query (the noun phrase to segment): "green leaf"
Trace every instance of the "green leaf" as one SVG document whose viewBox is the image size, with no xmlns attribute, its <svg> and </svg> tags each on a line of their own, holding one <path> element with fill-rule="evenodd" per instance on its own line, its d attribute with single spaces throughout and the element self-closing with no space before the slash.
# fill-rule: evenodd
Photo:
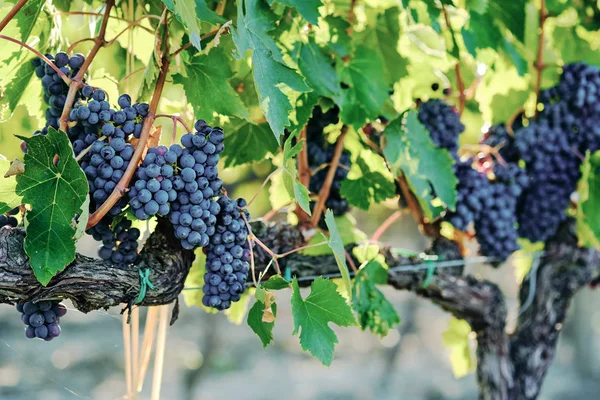
<svg viewBox="0 0 600 400">
<path fill-rule="evenodd" d="M 273 275 L 263 284 L 260 286 L 262 287 L 269 290 L 279 290 L 283 289 L 288 288 L 290 287 L 290 283 L 283 278 L 282 276 L 278 275 Z"/>
<path fill-rule="evenodd" d="M 504 36 L 500 30 L 495 24 L 491 14 L 481 14 L 471 11 L 469 21 L 469 28 L 467 29 L 463 27 L 462 33 L 466 49 L 472 56 L 476 57 L 476 49 L 482 49 L 489 48 L 496 50 L 501 47 L 501 43 L 504 41 Z"/>
<path fill-rule="evenodd" d="M 341 196 L 345 199 L 352 205 L 357 207 L 367 212 L 371 204 L 376 204 L 381 202 L 396 195 L 396 190 L 394 182 L 389 180 L 379 172 L 369 172 L 357 179 L 346 179 L 342 181 L 340 191 Z"/>
<path fill-rule="evenodd" d="M 258 0 L 239 0 L 238 5 L 238 23 L 237 30 L 232 34 L 240 57 L 244 56 L 246 51 L 252 51 L 253 74 L 261 108 L 273 132 L 278 143 L 280 143 L 280 138 L 284 133 L 284 128 L 290 125 L 289 113 L 292 109 L 292 105 L 283 90 L 285 86 L 297 92 L 306 92 L 311 90 L 300 75 L 293 69 L 284 64 L 282 55 L 274 40 L 266 33 L 274 28 L 276 17 L 265 2 Z"/>
<path fill-rule="evenodd" d="M 234 76 L 230 66 L 230 58 L 220 46 L 212 49 L 208 55 L 198 54 L 191 57 L 185 64 L 185 75 L 177 74 L 173 75 L 173 83 L 182 85 L 188 100 L 193 107 L 195 119 L 203 119 L 207 121 L 212 121 L 215 113 L 227 116 L 233 116 L 248 120 L 250 116 L 242 101 L 228 81 Z"/>
<path fill-rule="evenodd" d="M 22 204 L 22 197 L 16 193 L 16 176 L 11 176 L 7 178 L 3 175 L 9 170 L 11 163 L 0 155 L 0 214 L 3 214 L 8 211 L 21 204 Z"/>
<path fill-rule="evenodd" d="M 275 324 L 274 322 L 263 322 L 263 316 L 266 305 L 262 302 L 257 300 L 248 313 L 247 322 L 251 329 L 257 334 L 265 349 L 273 340 L 273 335 L 272 331 Z M 274 302 L 271 306 L 274 316 L 276 316 L 276 305 Z"/>
<path fill-rule="evenodd" d="M 600 152 L 597 152 L 594 156 L 590 157 L 588 162 L 583 165 L 583 171 L 582 184 L 579 191 L 580 195 L 582 219 L 596 239 L 596 242 L 600 241 Z"/>
<path fill-rule="evenodd" d="M 408 60 L 401 56 L 398 51 L 398 43 L 401 36 L 399 20 L 400 11 L 398 7 L 393 7 L 385 11 L 382 15 L 378 16 L 378 22 L 376 25 L 375 32 L 377 39 L 377 46 L 381 54 L 384 61 L 385 75 L 388 83 L 392 84 L 398 81 L 402 78 L 407 75 L 407 70 Z"/>
<path fill-rule="evenodd" d="M 304 44 L 300 42 L 297 45 L 299 55 L 298 64 L 299 68 L 306 80 L 308 84 L 315 92 L 321 96 L 333 99 L 338 103 L 340 102 L 341 90 L 341 82 L 332 64 L 332 59 L 324 53 L 324 50 L 315 43 L 313 38 L 310 38 L 308 43 Z"/>
<path fill-rule="evenodd" d="M 372 333 L 377 334 L 384 337 L 393 326 L 400 323 L 400 319 L 397 314 L 392 304 L 386 299 L 384 295 L 375 285 L 387 285 L 388 271 L 377 262 L 371 261 L 362 267 L 355 278 L 352 294 L 353 304 L 354 308 L 358 314 L 358 320 L 360 325 L 363 330 L 370 329 Z"/>
<path fill-rule="evenodd" d="M 352 39 L 347 32 L 351 25 L 343 18 L 330 15 L 323 19 L 329 27 L 329 31 L 330 39 L 328 45 L 339 57 L 343 58 L 351 54 L 352 50 Z"/>
<path fill-rule="evenodd" d="M 298 175 L 295 161 L 293 159 L 289 159 L 286 163 L 283 172 L 283 181 L 289 196 L 296 200 L 299 206 L 309 215 L 311 215 L 310 204 L 310 194 L 307 188 L 298 181 L 297 176 Z"/>
<path fill-rule="evenodd" d="M 192 44 L 195 47 L 199 50 L 201 50 L 200 26 L 200 22 L 197 18 L 196 10 L 199 2 L 203 2 L 203 0 L 163 0 L 163 2 L 167 8 L 171 11 L 184 26 Z"/>
<path fill-rule="evenodd" d="M 511 88 L 506 94 L 502 93 L 499 93 L 493 96 L 490 105 L 490 107 L 493 113 L 492 118 L 492 123 L 495 124 L 502 123 L 508 120 L 514 114 L 514 110 L 521 108 L 528 98 L 530 93 L 528 89 L 517 90 Z"/>
<path fill-rule="evenodd" d="M 417 111 L 411 111 L 390 122 L 384 132 L 388 144 L 384 149 L 384 154 L 393 172 L 398 175 L 404 173 L 408 180 L 412 190 L 419 200 L 425 214 L 430 219 L 438 216 L 440 211 L 432 206 L 433 193 L 446 204 L 449 209 L 454 209 L 456 202 L 456 190 L 457 180 L 452 167 L 454 161 L 449 153 L 444 149 L 438 148 L 432 141 L 425 127 L 419 122 Z"/>
<path fill-rule="evenodd" d="M 451 349 L 450 359 L 454 376 L 458 378 L 465 376 L 474 371 L 476 364 L 471 354 L 469 343 L 469 339 L 472 330 L 470 326 L 466 321 L 459 319 L 453 317 L 449 322 L 448 328 L 443 334 L 444 347 Z"/>
<path fill-rule="evenodd" d="M 488 13 L 503 23 L 513 34 L 519 41 L 524 42 L 525 36 L 525 8 L 526 0 L 513 0 L 509 1 L 503 0 L 488 0 Z"/>
<path fill-rule="evenodd" d="M 63 270 L 75 258 L 75 244 L 74 237 L 77 230 L 73 219 L 87 211 L 82 209 L 88 193 L 87 179 L 74 157 L 72 148 L 67 135 L 63 132 L 50 128 L 46 136 L 40 135 L 22 139 L 27 143 L 28 151 L 24 156 L 25 172 L 17 176 L 17 194 L 22 195 L 24 203 L 31 205 L 31 210 L 26 215 L 26 236 L 24 246 L 31 266 L 39 282 L 45 286 L 56 273 Z"/>
<path fill-rule="evenodd" d="M 201 21 L 207 22 L 213 24 L 217 24 L 225 22 L 227 20 L 209 8 L 206 3 L 206 0 L 195 0 L 196 8 L 195 6 L 196 14 L 197 18 Z"/>
<path fill-rule="evenodd" d="M 225 127 L 226 144 L 223 154 L 226 168 L 242 165 L 253 162 L 264 160 L 267 156 L 276 154 L 279 149 L 278 144 L 274 138 L 272 132 L 267 123 L 263 123 L 255 125 L 246 120 L 234 118 Z"/>
<path fill-rule="evenodd" d="M 466 0 L 466 6 L 467 10 L 475 12 L 482 14 L 486 13 L 488 5 L 488 0 Z"/>
<path fill-rule="evenodd" d="M 319 276 L 311 285 L 311 293 L 306 299 L 302 298 L 297 280 L 293 279 L 292 286 L 293 291 L 291 301 L 292 313 L 294 320 L 294 334 L 300 333 L 300 343 L 303 350 L 308 351 L 325 365 L 330 365 L 333 358 L 334 345 L 338 342 L 337 336 L 328 324 L 332 322 L 339 326 L 353 326 L 357 324 L 351 309 L 342 296 L 337 292 L 335 283 Z"/>
<path fill-rule="evenodd" d="M 7 121 L 12 115 L 15 109 L 19 103 L 26 89 L 29 84 L 34 73 L 35 69 L 30 60 L 26 60 L 21 65 L 17 72 L 14 75 L 13 79 L 4 86 L 4 82 L 0 82 L 0 122 Z"/>
<path fill-rule="evenodd" d="M 295 7 L 298 11 L 309 23 L 317 25 L 318 23 L 319 13 L 318 9 L 322 4 L 321 0 L 268 0 L 269 5 L 272 5 L 275 1 L 288 6 Z"/>
<path fill-rule="evenodd" d="M 364 46 L 358 46 L 348 65 L 343 68 L 340 74 L 341 79 L 348 87 L 342 90 L 342 100 L 340 105 L 341 113 L 341 118 L 344 123 L 351 125 L 357 130 L 363 126 L 367 120 L 376 118 L 379 114 L 388 96 L 388 92 L 389 88 L 384 79 L 380 79 L 385 75 L 382 58 L 376 50 L 368 48 Z"/>
<path fill-rule="evenodd" d="M 150 59 L 146 64 L 146 67 L 138 95 L 138 99 L 146 99 L 150 97 L 154 88 L 156 82 L 158 78 L 161 66 L 158 62 L 155 52 L 152 52 Z"/>
<path fill-rule="evenodd" d="M 347 293 L 351 293 L 351 281 L 348 268 L 346 262 L 346 254 L 343 241 L 337 228 L 337 224 L 332 211 L 328 209 L 325 215 L 325 220 L 327 228 L 330 234 L 330 237 L 328 241 L 329 246 L 332 250 L 342 277 Z"/>
<path fill-rule="evenodd" d="M 33 30 L 38 22 L 38 18 L 41 11 L 45 2 L 46 1 L 40 0 L 29 0 L 23 7 L 16 15 L 15 18 L 21 35 L 20 38 L 21 41 L 27 43 L 30 35 Z"/>
</svg>

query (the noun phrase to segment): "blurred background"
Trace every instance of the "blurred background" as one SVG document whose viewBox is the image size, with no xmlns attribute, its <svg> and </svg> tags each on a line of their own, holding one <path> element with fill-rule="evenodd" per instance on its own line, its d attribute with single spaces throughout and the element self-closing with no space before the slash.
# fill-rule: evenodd
<svg viewBox="0 0 600 400">
<path fill-rule="evenodd" d="M 302 352 L 297 337 L 292 336 L 293 323 L 289 306 L 290 291 L 277 293 L 279 310 L 275 328 L 275 343 L 264 351 L 259 340 L 246 324 L 234 325 L 223 314 L 211 315 L 199 308 L 182 306 L 179 320 L 168 331 L 162 398 L 179 400 L 196 399 L 281 399 L 303 400 L 334 399 L 477 399 L 476 376 L 472 373 L 460 378 L 454 378 L 451 360 L 452 350 L 444 346 L 443 334 L 448 328 L 451 317 L 432 304 L 411 294 L 384 288 L 384 292 L 397 310 L 403 322 L 382 339 L 356 328 L 334 328 L 339 339 L 332 367 L 324 367 L 317 360 Z M 0 304 L 0 400 L 120 399 L 126 391 L 121 318 L 118 309 L 83 314 L 72 309 L 61 321 L 62 335 L 52 343 L 26 339 L 18 313 L 14 308 Z M 540 398 L 544 400 L 597 399 L 600 387 L 600 292 L 586 289 L 577 295 L 562 334 L 556 360 L 547 378 Z M 94 62 L 88 82 L 107 91 L 112 100 L 121 92 L 136 93 L 142 79 L 144 63 L 149 59 L 152 46 L 134 46 L 135 72 L 130 76 L 125 70 L 125 60 L 128 36 L 123 34 L 118 45 L 101 50 L 101 56 Z M 43 125 L 40 82 L 34 78 L 24 95 L 28 106 L 19 106 L 11 118 L 0 124 L 0 153 L 10 159 L 22 156 L 16 135 L 29 135 Z M 273 167 L 269 160 L 255 165 L 239 167 L 219 172 L 231 196 L 252 197 Z M 509 326 L 513 325 L 518 311 L 516 266 L 526 262 L 517 254 L 498 270 L 479 265 L 468 266 L 472 273 L 492 279 L 501 285 L 507 296 L 510 310 Z M 419 233 L 412 219 L 407 215 L 396 222 L 380 240 L 393 246 L 416 251 L 426 250 L 428 243 Z M 417 87 L 397 92 L 396 103 L 409 106 L 416 97 L 427 96 L 435 76 L 451 65 L 438 60 L 422 60 Z M 61 18 L 62 33 L 73 41 L 90 36 L 99 21 L 91 17 L 57 15 L 49 18 Z M 372 208 L 369 213 L 353 211 L 357 225 L 370 236 L 398 205 L 393 202 Z M 194 119 L 191 109 L 186 108 L 182 89 L 168 84 L 160 107 L 160 113 L 179 113 L 189 124 Z M 467 110 L 464 121 L 467 126 L 464 142 L 477 137 L 483 120 L 481 115 Z M 250 208 L 252 215 L 259 218 L 271 209 L 267 187 Z M 97 244 L 86 236 L 79 244 L 79 251 L 94 256 Z M 133 30 L 133 41 L 152 44 L 153 38 L 146 30 Z M 163 144 L 169 144 L 173 127 L 171 120 L 162 118 Z M 125 23 L 110 21 L 108 37 L 124 29 Z M 56 49 L 68 47 L 57 34 L 48 38 Z M 3 42 L 1 60 L 19 49 Z M 481 91 L 492 97 L 491 83 L 483 80 Z M 149 399 L 151 369 L 141 399 Z M 517 81 L 511 69 L 502 79 L 504 83 Z M 467 353 L 473 355 L 475 342 L 471 337 Z M 84 53 L 89 49 L 85 43 L 77 50 Z M 3 32 L 11 36 L 12 25 Z M 31 56 L 22 53 L 23 61 Z M 7 10 L 0 7 L 0 16 Z"/>
</svg>

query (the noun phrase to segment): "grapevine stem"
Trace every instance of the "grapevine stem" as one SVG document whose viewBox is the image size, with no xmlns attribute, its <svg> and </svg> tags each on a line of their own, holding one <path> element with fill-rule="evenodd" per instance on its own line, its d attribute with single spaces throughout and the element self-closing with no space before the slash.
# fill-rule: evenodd
<svg viewBox="0 0 600 400">
<path fill-rule="evenodd" d="M 247 204 L 245 208 L 247 209 L 255 200 L 262 191 L 266 185 L 272 178 L 272 177 L 283 168 L 279 167 L 268 175 L 266 179 L 265 179 L 260 187 L 249 202 Z"/>
<path fill-rule="evenodd" d="M 90 151 L 93 145 L 93 144 L 84 149 L 78 156 L 77 154 L 76 161 L 78 162 Z M 106 137 L 104 136 L 102 136 L 97 139 L 98 140 L 100 141 L 106 139 Z"/>
<path fill-rule="evenodd" d="M 192 131 L 191 130 L 187 124 L 180 116 L 168 114 L 157 114 L 156 113 L 155 118 L 161 118 L 159 117 L 169 118 L 177 122 L 178 122 L 185 128 L 188 133 L 192 133 Z"/>
<path fill-rule="evenodd" d="M 542 74 L 544 67 L 543 61 L 544 39 L 544 28 L 545 22 L 548 16 L 546 8 L 546 4 L 545 0 L 541 0 L 540 10 L 539 15 L 539 30 L 538 45 L 536 61 L 534 66 L 537 72 L 535 88 L 535 119 L 537 119 L 539 113 L 538 108 L 539 95 L 541 88 Z"/>
<path fill-rule="evenodd" d="M 71 79 L 70 79 L 51 61 L 44 55 L 35 49 L 17 39 L 12 38 L 4 35 L 0 35 L 0 39 L 8 40 L 25 48 L 35 54 L 45 62 L 53 69 L 55 70 L 58 75 L 62 78 L 64 82 L 68 85 L 71 83 Z"/>
<path fill-rule="evenodd" d="M 337 140 L 336 145 L 329 169 L 328 170 L 324 183 L 319 193 L 318 199 L 314 208 L 311 223 L 312 227 L 316 227 L 325 208 L 325 203 L 330 194 L 331 186 L 335 177 L 336 172 L 343 149 L 344 145 L 344 139 L 348 130 L 347 126 L 344 126 L 340 135 Z"/>
<path fill-rule="evenodd" d="M 94 46 L 88 55 L 76 76 L 71 81 L 69 85 L 69 89 L 61 117 L 60 118 L 60 129 L 66 131 L 69 113 L 73 105 L 78 90 L 83 84 L 83 78 L 87 70 L 101 47 L 103 47 L 105 43 L 105 38 L 106 30 L 109 18 L 110 12 L 114 4 L 114 0 L 107 0 L 104 11 L 102 23 L 97 38 L 96 36 Z"/>
<path fill-rule="evenodd" d="M 391 225 L 401 217 L 403 213 L 402 210 L 397 210 L 386 219 L 377 229 L 370 240 L 371 243 L 375 243 L 379 241 L 380 237 L 391 227 Z"/>
<path fill-rule="evenodd" d="M 303 126 L 305 127 L 301 130 L 299 140 L 303 141 L 301 150 L 298 157 L 298 165 L 299 179 L 300 183 L 308 189 L 310 184 L 311 172 L 310 167 L 308 161 L 308 155 L 307 130 L 307 126 Z M 310 220 L 308 215 L 301 207 L 296 207 L 295 212 L 297 216 L 300 225 L 306 225 Z"/>
<path fill-rule="evenodd" d="M 129 25 L 120 32 L 112 39 L 105 46 L 109 46 L 113 44 L 119 37 L 130 29 L 138 25 L 139 25 L 139 23 L 145 19 L 147 19 L 155 17 L 154 15 L 146 15 L 141 17 L 136 20 L 129 23 Z"/>
<path fill-rule="evenodd" d="M 109 197 L 89 218 L 86 230 L 96 225 L 126 192 L 130 181 L 132 178 L 145 151 L 150 135 L 151 128 L 155 119 L 155 114 L 161 97 L 169 67 L 170 61 L 166 54 L 168 54 L 168 40 L 164 40 L 166 47 L 163 53 L 161 69 L 158 78 L 151 101 L 148 114 L 144 119 L 139 141 L 129 165 L 121 179 Z M 166 26 L 166 17 L 167 13 L 165 11 L 164 18 L 164 23 Z M 169 30 L 165 29 L 165 35 L 167 35 Z"/>
<path fill-rule="evenodd" d="M 514 136 L 514 134 L 513 125 L 515 121 L 525 110 L 521 107 L 510 117 L 506 123 L 506 129 L 510 136 Z"/>
<path fill-rule="evenodd" d="M 301 251 L 312 248 L 319 247 L 324 245 L 328 245 L 328 241 L 323 241 L 323 242 L 312 244 L 306 245 L 289 251 L 281 254 L 276 254 L 277 258 L 283 258 L 287 256 L 295 253 Z"/>
<path fill-rule="evenodd" d="M 188 48 L 192 46 L 192 42 L 189 42 L 182 46 L 170 55 L 170 59 L 176 56 Z M 207 38 L 215 35 L 219 32 L 220 28 L 218 29 L 212 30 L 212 31 L 201 36 L 200 39 L 203 40 Z"/>
<path fill-rule="evenodd" d="M 95 39 L 93 38 L 86 38 L 79 40 L 72 43 L 69 47 L 66 52 L 69 54 L 71 54 L 77 45 L 89 41 L 95 41 Z"/>
<path fill-rule="evenodd" d="M 458 87 L 459 97 L 459 115 L 462 115 L 465 107 L 466 99 L 465 85 L 462 76 L 460 64 L 460 59 L 457 59 L 455 67 L 455 73 Z M 454 35 L 448 14 L 445 6 L 442 3 L 442 10 L 447 27 L 451 34 Z M 456 46 L 456 42 L 454 41 L 454 42 Z"/>
<path fill-rule="evenodd" d="M 141 67 L 133 71 L 127 75 L 120 81 L 118 83 L 119 85 L 126 81 L 127 80 L 132 76 L 140 72 L 145 70 L 146 69 L 145 65 L 144 67 Z"/>
<path fill-rule="evenodd" d="M 264 249 L 272 258 L 276 266 L 277 272 L 281 276 L 281 270 L 279 264 L 277 260 L 277 255 L 270 249 L 252 233 L 251 227 L 244 213 L 242 211 L 241 216 L 247 228 L 249 235 L 249 247 L 252 252 L 252 245 L 250 239 Z M 252 258 L 253 261 L 253 255 Z M 254 275 L 254 271 L 253 274 Z"/>
<path fill-rule="evenodd" d="M 0 33 L 15 16 L 28 1 L 29 0 L 19 0 L 19 1 L 0 22 Z"/>
<path fill-rule="evenodd" d="M 345 250 L 345 256 L 348 263 L 355 274 L 359 271 L 358 270 L 348 251 Z"/>
</svg>

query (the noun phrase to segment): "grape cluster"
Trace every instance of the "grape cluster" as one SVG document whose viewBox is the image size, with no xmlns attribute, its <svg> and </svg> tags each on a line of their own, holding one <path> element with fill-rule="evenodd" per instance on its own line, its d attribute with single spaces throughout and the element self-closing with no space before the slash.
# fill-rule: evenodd
<svg viewBox="0 0 600 400">
<path fill-rule="evenodd" d="M 90 205 L 90 210 L 95 211 L 101 204 L 105 202 L 123 176 L 133 155 L 135 149 L 122 138 L 114 138 L 109 141 L 105 140 L 98 140 L 94 141 L 88 153 L 82 160 L 81 166 L 88 180 L 91 198 Z M 114 205 L 107 214 L 115 218 L 122 211 L 124 204 L 122 201 Z"/>
<path fill-rule="evenodd" d="M 25 333 L 26 337 L 31 339 L 36 338 L 42 339 L 46 341 L 50 341 L 59 336 L 61 331 L 59 324 L 60 318 L 66 314 L 67 310 L 65 306 L 56 301 L 41 301 L 37 303 L 30 302 L 20 303 L 16 305 L 17 310 L 21 313 L 21 319 L 26 326 Z"/>
<path fill-rule="evenodd" d="M 208 126 L 204 120 L 198 120 L 195 124 L 196 133 L 184 135 L 181 140 L 182 146 L 176 144 L 170 147 L 170 151 L 177 155 L 177 169 L 179 173 L 171 178 L 173 188 L 177 193 L 177 198 L 171 202 L 172 211 L 169 216 L 175 230 L 175 236 L 180 240 L 183 247 L 187 249 L 191 249 L 208 245 L 210 236 L 214 234 L 217 215 L 220 210 L 219 204 L 215 201 L 215 197 L 221 194 L 222 182 L 219 178 L 217 166 L 220 155 L 224 148 L 224 134 L 221 128 Z"/>
<path fill-rule="evenodd" d="M 150 148 L 140 167 L 137 169 L 136 174 L 137 179 L 129 190 L 130 204 L 136 217 L 141 220 L 146 220 L 152 216 L 157 215 L 166 216 L 170 211 L 170 202 L 177 200 L 177 193 L 173 186 L 174 166 L 177 161 L 177 154 L 164 146 L 160 146 L 156 148 Z"/>
<path fill-rule="evenodd" d="M 35 69 L 35 74 L 41 81 L 44 93 L 44 101 L 49 107 L 46 111 L 46 126 L 41 130 L 34 134 L 47 134 L 49 127 L 59 129 L 59 119 L 66 101 L 67 95 L 69 88 L 58 73 L 40 58 L 35 58 L 31 61 Z M 68 77 L 73 77 L 78 73 L 80 68 L 85 63 L 85 58 L 82 54 L 78 53 L 70 57 L 64 52 L 58 52 L 55 56 L 48 54 L 44 55 Z"/>
<path fill-rule="evenodd" d="M 18 223 L 18 220 L 13 216 L 15 215 L 19 212 L 19 208 L 17 207 L 4 214 L 0 214 L 0 228 L 1 228 L 5 226 L 14 227 L 12 228 L 17 227 Z"/>
<path fill-rule="evenodd" d="M 465 127 L 460 121 L 460 117 L 456 109 L 439 99 L 433 99 L 419 104 L 418 118 L 429 131 L 432 141 L 438 146 L 446 149 L 457 158 L 458 146 L 458 139 L 460 134 L 464 131 Z"/>
<path fill-rule="evenodd" d="M 455 165 L 455 171 L 458 182 L 456 189 L 457 193 L 456 210 L 447 214 L 445 218 L 450 223 L 456 228 L 465 232 L 470 224 L 480 217 L 483 207 L 483 202 L 488 190 L 489 183 L 485 174 L 477 170 L 472 167 L 473 159 L 463 160 L 459 160 Z"/>
<path fill-rule="evenodd" d="M 98 224 L 91 228 L 90 232 L 96 241 L 101 241 L 102 245 L 98 251 L 99 256 L 104 260 L 109 261 L 118 266 L 122 266 L 134 264 L 137 260 L 138 240 L 140 236 L 140 231 L 136 228 L 132 228 L 132 222 L 124 218 L 117 223 L 111 226 L 112 219 L 104 217 Z"/>
<path fill-rule="evenodd" d="M 205 306 L 215 308 L 219 310 L 224 310 L 230 307 L 232 303 L 238 301 L 245 289 L 250 266 L 251 253 L 248 240 L 248 232 L 242 214 L 249 218 L 248 211 L 242 209 L 247 203 L 242 199 L 234 200 L 222 195 L 218 200 L 219 210 L 215 227 L 215 232 L 210 238 L 210 242 L 206 247 L 206 272 L 204 278 L 205 284 L 203 288 L 204 295 L 202 301 Z"/>
<path fill-rule="evenodd" d="M 485 134 L 481 142 L 481 143 L 489 146 L 495 149 L 505 162 L 513 163 L 517 163 L 520 158 L 519 152 L 515 145 L 515 141 L 514 136 L 507 131 L 505 124 L 499 124 L 491 127 Z M 520 129 L 520 125 L 515 122 L 512 127 L 514 131 Z"/>
<path fill-rule="evenodd" d="M 325 137 L 323 131 L 328 125 L 339 123 L 339 109 L 335 106 L 324 113 L 320 105 L 314 108 L 311 118 L 308 122 L 306 130 L 307 140 L 307 148 L 309 168 L 314 172 L 310 180 L 309 187 L 310 191 L 314 193 L 319 193 L 325 181 L 329 169 L 327 165 L 333 157 L 334 151 L 334 146 L 325 141 Z M 348 202 L 340 194 L 341 182 L 347 177 L 351 164 L 350 152 L 344 151 L 340 156 L 339 161 L 331 187 L 329 196 L 326 202 L 326 207 L 332 209 L 333 213 L 337 216 L 345 214 L 350 208 Z"/>
</svg>

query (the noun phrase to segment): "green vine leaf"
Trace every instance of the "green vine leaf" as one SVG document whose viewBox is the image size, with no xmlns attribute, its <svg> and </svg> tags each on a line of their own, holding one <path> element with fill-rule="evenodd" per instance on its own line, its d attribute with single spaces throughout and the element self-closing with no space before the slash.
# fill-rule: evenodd
<svg viewBox="0 0 600 400">
<path fill-rule="evenodd" d="M 231 118 L 230 123 L 225 126 L 226 144 L 223 154 L 226 168 L 242 165 L 254 162 L 262 161 L 270 155 L 276 154 L 279 149 L 278 144 L 274 138 L 272 132 L 267 123 L 254 124 L 246 120 Z"/>
<path fill-rule="evenodd" d="M 197 18 L 196 9 L 198 3 L 206 3 L 204 0 L 162 0 L 165 5 L 185 27 L 191 43 L 196 49 L 201 50 L 200 24 L 200 20 Z"/>
<path fill-rule="evenodd" d="M 594 155 L 586 157 L 586 161 L 582 166 L 582 177 L 580 181 L 578 193 L 580 197 L 580 204 L 577 215 L 577 234 L 581 245 L 600 247 L 600 152 L 596 152 Z"/>
<path fill-rule="evenodd" d="M 283 90 L 283 85 L 297 92 L 306 92 L 311 91 L 303 79 L 295 70 L 284 64 L 281 52 L 274 41 L 267 32 L 273 29 L 276 17 L 265 2 L 257 0 L 239 0 L 238 5 L 238 27 L 233 36 L 239 56 L 243 57 L 247 51 L 252 51 L 253 74 L 261 108 L 273 132 L 278 143 L 280 143 L 280 138 L 284 133 L 284 128 L 290 125 L 289 113 L 293 108 L 288 97 Z"/>
<path fill-rule="evenodd" d="M 0 154 L 0 214 L 2 214 L 21 204 L 22 204 L 22 197 L 16 193 L 16 175 L 6 177 L 6 173 L 10 170 L 11 163 L 2 156 Z"/>
<path fill-rule="evenodd" d="M 357 161 L 363 175 L 355 179 L 346 179 L 341 182 L 340 193 L 350 204 L 368 212 L 370 205 L 379 203 L 396 195 L 396 188 L 394 182 L 389 175 L 387 176 L 378 171 L 372 171 L 367 163 L 361 157 Z"/>
<path fill-rule="evenodd" d="M 47 136 L 19 137 L 27 143 L 28 151 L 24 156 L 25 172 L 17 176 L 16 192 L 23 197 L 23 202 L 32 206 L 26 217 L 26 234 L 24 248 L 36 277 L 41 284 L 46 285 L 55 274 L 63 270 L 75 257 L 75 236 L 77 231 L 75 218 L 89 211 L 82 208 L 88 193 L 87 179 L 74 157 L 72 148 L 67 135 L 63 132 L 50 128 Z"/>
<path fill-rule="evenodd" d="M 263 284 L 260 286 L 262 287 L 269 290 L 280 290 L 285 289 L 290 287 L 290 282 L 286 281 L 282 276 L 278 275 L 273 275 Z"/>
<path fill-rule="evenodd" d="M 43 0 L 29 0 L 23 7 L 16 15 L 15 17 L 20 34 L 20 41 L 27 43 L 31 33 L 36 26 L 38 22 L 38 18 L 41 11 L 44 5 L 45 1 Z M 11 0 L 10 3 L 16 4 L 18 1 Z"/>
<path fill-rule="evenodd" d="M 270 6 L 275 2 L 288 6 L 295 7 L 298 11 L 309 23 L 317 25 L 318 23 L 319 13 L 318 8 L 323 5 L 321 0 L 268 0 Z"/>
<path fill-rule="evenodd" d="M 370 329 L 372 333 L 377 334 L 382 337 L 386 336 L 389 330 L 395 325 L 400 323 L 400 319 L 393 306 L 385 297 L 385 295 L 378 289 L 376 285 L 387 285 L 388 274 L 387 270 L 375 261 L 370 261 L 363 267 L 359 271 L 355 278 L 352 293 L 353 305 L 359 317 L 358 320 L 360 325 L 363 330 Z"/>
<path fill-rule="evenodd" d="M 228 81 L 234 76 L 229 63 L 229 57 L 221 46 L 212 49 L 208 55 L 198 54 L 191 56 L 189 61 L 185 62 L 185 74 L 175 74 L 172 81 L 183 86 L 187 98 L 193 108 L 195 119 L 203 119 L 210 122 L 214 119 L 213 112 L 226 116 L 233 116 L 248 120 L 250 116 L 242 101 Z"/>
<path fill-rule="evenodd" d="M 504 0 L 488 0 L 488 13 L 503 23 L 519 41 L 524 42 L 525 38 L 525 10 L 526 0 L 514 0 L 508 2 Z"/>
<path fill-rule="evenodd" d="M 325 214 L 325 222 L 330 235 L 328 242 L 329 246 L 332 250 L 342 277 L 343 282 L 348 293 L 351 293 L 352 287 L 351 281 L 348 268 L 346 261 L 346 253 L 343 240 L 338 230 L 335 218 L 332 211 L 328 209 Z"/>
<path fill-rule="evenodd" d="M 291 301 L 294 324 L 294 335 L 300 333 L 300 343 L 303 350 L 308 351 L 325 365 L 329 366 L 333 359 L 334 346 L 338 341 L 336 334 L 329 326 L 330 321 L 339 326 L 356 326 L 356 321 L 351 309 L 342 296 L 338 293 L 336 284 L 321 277 L 312 282 L 310 295 L 306 299 L 302 298 L 297 280 L 292 280 L 292 296 Z"/>
<path fill-rule="evenodd" d="M 298 43 L 296 49 L 298 56 L 298 65 L 309 86 L 320 96 L 331 98 L 338 104 L 341 102 L 341 82 L 332 64 L 332 59 L 325 54 L 323 49 L 315 43 L 314 39 L 310 38 L 308 43 Z"/>
<path fill-rule="evenodd" d="M 29 60 L 28 60 L 23 63 L 15 74 L 12 80 L 8 82 L 3 82 L 3 79 L 0 80 L 0 122 L 7 121 L 12 115 L 15 109 L 19 103 L 28 86 L 35 71 L 35 68 Z"/>
<path fill-rule="evenodd" d="M 264 302 L 257 300 L 248 313 L 247 322 L 250 327 L 257 335 L 260 339 L 264 349 L 273 341 L 273 335 L 272 331 L 275 325 L 274 321 L 269 322 L 265 322 L 263 318 L 265 314 L 266 306 Z M 271 308 L 273 316 L 276 317 L 277 308 L 276 303 L 272 303 Z"/>
<path fill-rule="evenodd" d="M 434 218 L 438 216 L 441 210 L 433 205 L 434 194 L 452 210 L 456 207 L 456 190 L 457 180 L 452 167 L 454 162 L 450 154 L 444 149 L 439 148 L 433 143 L 427 130 L 418 119 L 417 111 L 410 111 L 394 120 L 387 126 L 384 132 L 387 142 L 384 152 L 385 157 L 394 173 L 398 175 L 403 173 L 406 177 L 413 193 L 416 195 L 425 214 L 429 218 Z"/>
</svg>

